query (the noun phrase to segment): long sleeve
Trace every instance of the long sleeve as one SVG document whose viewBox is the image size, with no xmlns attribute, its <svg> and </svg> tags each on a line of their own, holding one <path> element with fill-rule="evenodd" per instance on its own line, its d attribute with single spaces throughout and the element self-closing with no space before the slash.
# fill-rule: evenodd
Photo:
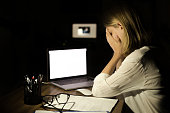
<svg viewBox="0 0 170 113">
<path fill-rule="evenodd" d="M 144 47 L 137 50 L 136 50 L 126 57 L 117 71 L 115 71 L 112 75 L 108 75 L 104 73 L 102 73 L 96 76 L 92 90 L 93 95 L 99 97 L 113 97 L 122 94 L 125 100 L 125 103 L 130 107 L 133 112 L 138 113 L 158 113 L 161 111 L 160 104 L 162 100 L 163 96 L 159 93 L 161 88 L 160 81 L 161 74 L 160 76 L 159 70 L 151 59 L 147 60 L 146 61 L 147 57 L 145 56 L 145 52 L 149 51 L 148 47 Z"/>
<path fill-rule="evenodd" d="M 113 95 L 115 92 L 106 81 L 106 79 L 110 76 L 108 74 L 102 73 L 100 74 L 95 78 L 92 90 L 93 95 L 97 97 L 113 97 Z"/>
<path fill-rule="evenodd" d="M 148 47 L 143 47 L 142 49 L 136 50 L 126 57 L 117 71 L 115 71 L 112 75 L 108 75 L 104 73 L 99 74 L 96 78 L 95 77 L 94 84 L 92 90 L 92 92 L 94 96 L 103 97 L 111 97 L 116 96 L 120 94 L 136 90 L 143 89 L 151 88 L 155 89 L 159 87 L 159 83 L 155 82 L 158 81 L 159 81 L 159 71 L 158 69 L 153 67 L 152 62 L 147 62 L 147 65 L 144 66 L 141 61 L 144 55 L 149 49 Z"/>
<path fill-rule="evenodd" d="M 119 94 L 133 90 L 139 89 L 142 85 L 141 79 L 143 79 L 143 76 L 139 76 L 143 73 L 144 73 L 142 66 L 143 65 L 137 62 L 126 61 L 124 62 L 123 62 L 119 69 L 116 71 L 110 76 L 104 73 L 99 74 L 96 78 L 95 77 L 94 84 L 92 90 L 94 96 L 103 97 L 111 97 L 119 95 Z"/>
</svg>

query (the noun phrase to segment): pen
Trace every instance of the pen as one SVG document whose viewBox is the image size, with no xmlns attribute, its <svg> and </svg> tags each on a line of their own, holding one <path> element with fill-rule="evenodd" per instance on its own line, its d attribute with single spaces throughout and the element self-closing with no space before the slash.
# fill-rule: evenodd
<svg viewBox="0 0 170 113">
<path fill-rule="evenodd" d="M 29 85 L 30 81 L 30 80 L 28 76 L 26 74 L 25 79 Z"/>
<path fill-rule="evenodd" d="M 39 83 L 38 82 L 37 78 L 36 80 L 35 78 L 35 84 Z"/>
<path fill-rule="evenodd" d="M 40 82 L 42 82 L 43 75 L 41 73 L 40 76 Z"/>
<path fill-rule="evenodd" d="M 35 84 L 35 78 L 36 77 L 32 76 L 32 84 Z"/>
<path fill-rule="evenodd" d="M 31 94 L 32 90 L 30 90 L 29 86 L 27 86 L 27 89 Z"/>
</svg>

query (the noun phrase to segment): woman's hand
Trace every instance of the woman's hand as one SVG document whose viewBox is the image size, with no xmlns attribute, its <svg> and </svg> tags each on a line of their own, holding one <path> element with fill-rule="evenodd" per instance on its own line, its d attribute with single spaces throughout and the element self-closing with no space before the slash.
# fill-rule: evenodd
<svg viewBox="0 0 170 113">
<path fill-rule="evenodd" d="M 106 37 L 107 41 L 113 50 L 114 51 L 114 55 L 120 56 L 120 58 L 123 54 L 122 53 L 122 42 L 120 38 L 116 33 L 112 32 L 112 34 L 108 32 L 107 28 L 106 31 Z"/>
</svg>

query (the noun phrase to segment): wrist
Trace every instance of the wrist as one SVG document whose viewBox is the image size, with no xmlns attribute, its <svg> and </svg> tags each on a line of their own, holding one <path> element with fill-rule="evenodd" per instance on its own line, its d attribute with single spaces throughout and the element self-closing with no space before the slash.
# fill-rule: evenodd
<svg viewBox="0 0 170 113">
<path fill-rule="evenodd" d="M 116 62 L 121 61 L 123 61 L 125 57 L 123 55 L 119 54 L 113 54 L 113 57 L 111 58 L 115 59 Z"/>
<path fill-rule="evenodd" d="M 113 56 L 114 58 L 119 60 L 122 56 L 121 54 L 114 53 Z"/>
</svg>

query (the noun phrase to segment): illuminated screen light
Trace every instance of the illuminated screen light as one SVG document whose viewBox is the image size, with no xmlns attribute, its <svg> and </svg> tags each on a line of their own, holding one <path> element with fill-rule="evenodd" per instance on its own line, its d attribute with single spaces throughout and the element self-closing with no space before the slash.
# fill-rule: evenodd
<svg viewBox="0 0 170 113">
<path fill-rule="evenodd" d="M 86 48 L 82 48 L 80 49 L 71 49 L 59 50 L 55 50 L 49 51 L 49 57 L 50 73 L 50 79 L 60 78 L 67 77 L 83 75 L 86 75 L 87 73 L 87 64 L 86 53 L 87 49 Z"/>
</svg>

